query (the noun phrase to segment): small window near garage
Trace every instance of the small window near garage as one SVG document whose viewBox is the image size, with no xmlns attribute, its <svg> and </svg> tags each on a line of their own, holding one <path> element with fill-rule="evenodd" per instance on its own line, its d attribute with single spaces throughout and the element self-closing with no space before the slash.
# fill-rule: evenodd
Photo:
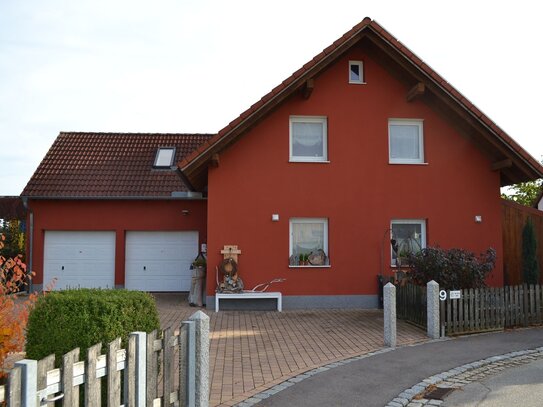
<svg viewBox="0 0 543 407">
<path fill-rule="evenodd" d="M 426 247 L 426 222 L 422 219 L 399 219 L 391 221 L 391 265 L 398 265 L 399 260 L 403 265 L 408 255 L 417 253 L 421 250 Z"/>
<path fill-rule="evenodd" d="M 174 159 L 175 155 L 175 148 L 171 147 L 162 147 L 158 149 L 155 158 L 154 165 L 152 165 L 156 168 L 170 168 L 173 164 Z"/>
<path fill-rule="evenodd" d="M 423 120 L 399 119 L 390 119 L 388 124 L 389 138 L 389 162 L 393 164 L 419 164 L 424 163 L 423 125 Z"/>
<path fill-rule="evenodd" d="M 328 220 L 325 218 L 291 218 L 289 223 L 290 229 L 290 248 L 289 252 L 290 260 L 289 264 L 292 266 L 325 266 L 329 265 L 328 256 Z"/>
<path fill-rule="evenodd" d="M 327 162 L 327 120 L 325 117 L 311 116 L 290 116 L 290 161 L 295 162 Z"/>
<path fill-rule="evenodd" d="M 363 62 L 361 61 L 349 61 L 349 83 L 354 84 L 364 84 Z"/>
</svg>

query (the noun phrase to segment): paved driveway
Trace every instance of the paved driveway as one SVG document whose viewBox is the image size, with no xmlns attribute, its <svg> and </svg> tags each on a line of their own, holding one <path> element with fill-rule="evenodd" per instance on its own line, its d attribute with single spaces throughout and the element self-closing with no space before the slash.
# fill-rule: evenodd
<svg viewBox="0 0 543 407">
<path fill-rule="evenodd" d="M 210 406 L 230 406 L 239 402 L 303 372 L 325 364 L 373 351 L 383 347 L 383 313 L 379 310 L 302 310 L 277 312 L 257 311 L 222 311 L 218 313 L 203 310 L 210 318 L 211 341 L 210 350 Z M 177 326 L 199 309 L 189 307 L 185 295 L 175 294 L 155 294 L 162 327 Z M 397 332 L 398 345 L 426 341 L 425 332 L 408 324 L 398 321 Z"/>
</svg>

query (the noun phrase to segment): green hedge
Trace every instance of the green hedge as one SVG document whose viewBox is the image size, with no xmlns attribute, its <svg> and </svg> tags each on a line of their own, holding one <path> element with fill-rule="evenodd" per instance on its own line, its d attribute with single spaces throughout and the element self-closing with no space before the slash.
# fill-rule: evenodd
<svg viewBox="0 0 543 407">
<path fill-rule="evenodd" d="M 27 331 L 26 354 L 28 359 L 40 359 L 55 353 L 57 365 L 62 361 L 62 355 L 77 347 L 81 350 L 80 357 L 85 358 L 88 347 L 100 342 L 105 346 L 117 337 L 122 337 L 124 346 L 130 332 L 137 331 L 150 332 L 159 328 L 159 321 L 155 301 L 150 294 L 135 291 L 121 290 L 78 289 L 53 292 L 39 298 L 29 316 Z"/>
</svg>

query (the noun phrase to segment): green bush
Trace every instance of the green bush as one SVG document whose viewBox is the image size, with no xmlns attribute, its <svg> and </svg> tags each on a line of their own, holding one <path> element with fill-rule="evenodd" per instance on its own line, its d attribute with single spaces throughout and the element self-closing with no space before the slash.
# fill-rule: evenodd
<svg viewBox="0 0 543 407">
<path fill-rule="evenodd" d="M 152 296 L 146 293 L 134 291 L 120 290 L 79 289 L 53 292 L 39 298 L 29 317 L 27 328 L 27 334 L 26 353 L 28 358 L 39 359 L 55 353 L 57 365 L 62 361 L 62 355 L 79 346 L 81 358 L 85 358 L 88 347 L 100 342 L 105 345 L 118 337 L 122 337 L 124 346 L 130 332 L 137 331 L 150 332 L 159 328 L 159 320 L 155 302 Z"/>
<path fill-rule="evenodd" d="M 539 284 L 539 268 L 537 256 L 537 239 L 534 227 L 530 217 L 528 217 L 522 232 L 522 259 L 523 279 L 525 284 Z"/>
<path fill-rule="evenodd" d="M 416 284 L 423 285 L 432 280 L 436 281 L 442 289 L 453 289 L 476 288 L 484 287 L 486 278 L 493 269 L 496 261 L 496 253 L 494 249 L 490 248 L 483 254 L 478 257 L 473 253 L 467 250 L 454 248 L 448 250 L 437 247 L 428 247 L 415 254 L 411 254 L 408 258 L 409 264 L 412 268 L 410 275 L 411 280 Z"/>
</svg>

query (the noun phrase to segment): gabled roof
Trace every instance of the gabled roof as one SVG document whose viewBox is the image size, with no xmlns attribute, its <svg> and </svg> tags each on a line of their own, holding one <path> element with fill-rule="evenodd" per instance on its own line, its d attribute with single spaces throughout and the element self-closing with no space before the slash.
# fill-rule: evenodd
<svg viewBox="0 0 543 407">
<path fill-rule="evenodd" d="M 29 181 L 21 195 L 34 198 L 146 198 L 171 197 L 173 192 L 189 192 L 189 187 L 183 182 L 177 169 L 154 169 L 153 165 L 158 147 L 176 147 L 176 154 L 174 163 L 184 158 L 213 135 L 207 134 L 155 134 L 133 133 L 93 133 L 61 132 Z"/>
<path fill-rule="evenodd" d="M 501 185 L 508 185 L 543 177 L 543 166 L 523 149 L 491 120 L 424 62 L 376 22 L 367 17 L 285 80 L 225 127 L 216 135 L 178 163 L 178 167 L 193 184 L 201 188 L 205 185 L 207 167 L 215 155 L 233 143 L 246 131 L 288 97 L 304 88 L 309 81 L 317 76 L 354 46 L 362 46 L 367 53 L 379 63 L 386 67 L 394 76 L 405 84 L 408 90 L 418 86 L 424 93 L 421 98 L 447 116 L 465 136 L 469 138 L 490 157 L 493 170 L 501 172 Z"/>
</svg>

